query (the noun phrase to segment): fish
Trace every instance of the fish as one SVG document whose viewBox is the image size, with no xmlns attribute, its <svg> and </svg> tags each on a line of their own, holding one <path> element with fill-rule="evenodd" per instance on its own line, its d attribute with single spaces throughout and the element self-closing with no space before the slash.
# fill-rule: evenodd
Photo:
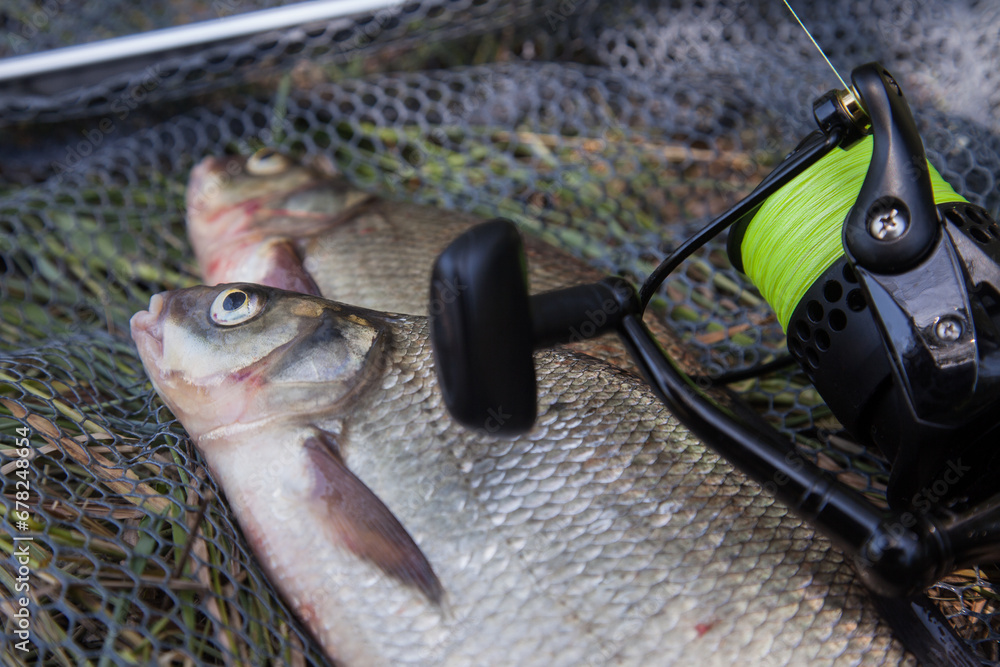
<svg viewBox="0 0 1000 667">
<path fill-rule="evenodd" d="M 484 219 L 468 213 L 385 199 L 357 189 L 331 167 L 321 161 L 300 162 L 267 147 L 249 156 L 206 156 L 191 171 L 186 194 L 187 230 L 205 285 L 244 281 L 310 294 L 380 311 L 427 316 L 430 307 L 429 288 L 433 262 L 452 240 Z M 528 282 L 534 294 L 602 280 L 606 276 L 583 261 L 534 236 L 525 235 L 524 244 Z M 638 375 L 639 371 L 623 344 L 615 337 L 589 337 L 569 345 L 572 349 L 591 355 Z M 645 320 L 658 339 L 689 368 L 694 368 L 668 330 L 653 316 Z M 447 293 L 458 295 L 465 286 L 455 285 Z"/>
<path fill-rule="evenodd" d="M 540 415 L 530 433 L 515 437 L 460 426 L 447 412 L 437 383 L 425 316 L 375 311 L 272 287 L 239 283 L 196 287 L 155 295 L 131 320 L 131 334 L 154 388 L 185 428 L 213 472 L 268 577 L 336 665 L 648 665 L 652 664 L 857 665 L 916 664 L 876 612 L 852 567 L 832 544 L 710 450 L 683 426 L 637 377 L 596 358 L 562 348 L 535 353 Z"/>
</svg>

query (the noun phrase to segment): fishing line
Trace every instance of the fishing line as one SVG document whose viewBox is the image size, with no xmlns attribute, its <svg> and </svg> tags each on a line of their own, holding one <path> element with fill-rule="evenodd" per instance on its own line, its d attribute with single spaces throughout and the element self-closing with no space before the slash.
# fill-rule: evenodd
<svg viewBox="0 0 1000 667">
<path fill-rule="evenodd" d="M 767 199 L 747 227 L 741 246 L 744 270 L 776 313 L 778 321 L 785 331 L 793 311 L 808 289 L 830 265 L 844 253 L 841 230 L 844 220 L 857 199 L 871 159 L 874 138 L 868 136 L 847 150 L 835 149 Z M 935 204 L 966 201 L 941 176 L 933 166 L 928 163 Z"/>
<path fill-rule="evenodd" d="M 785 5 L 799 24 L 828 65 L 837 77 L 845 90 L 850 90 L 850 88 L 833 65 L 823 50 L 814 38 L 787 0 L 783 0 Z"/>
</svg>

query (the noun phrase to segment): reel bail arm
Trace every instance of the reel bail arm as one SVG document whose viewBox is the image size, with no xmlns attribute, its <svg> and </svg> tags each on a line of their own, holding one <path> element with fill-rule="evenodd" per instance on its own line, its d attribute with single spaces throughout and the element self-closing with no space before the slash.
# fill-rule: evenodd
<svg viewBox="0 0 1000 667">
<path fill-rule="evenodd" d="M 852 81 L 871 124 L 870 131 L 874 138 L 874 147 L 868 171 L 860 192 L 843 228 L 843 243 L 854 263 L 874 272 L 895 273 L 911 268 L 929 252 L 940 235 L 940 226 L 932 194 L 930 177 L 923 145 L 910 109 L 895 79 L 879 63 L 869 63 L 852 70 Z"/>
</svg>

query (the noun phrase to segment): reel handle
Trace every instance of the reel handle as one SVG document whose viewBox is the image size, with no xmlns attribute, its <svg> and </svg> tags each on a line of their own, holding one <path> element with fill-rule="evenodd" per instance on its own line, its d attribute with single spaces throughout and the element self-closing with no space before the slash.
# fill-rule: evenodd
<svg viewBox="0 0 1000 667">
<path fill-rule="evenodd" d="M 530 430 L 537 413 L 533 350 L 583 340 L 616 330 L 627 314 L 640 312 L 636 290 L 622 278 L 610 277 L 598 282 L 529 296 L 523 243 L 514 223 L 500 218 L 475 226 L 454 240 L 439 256 L 433 268 L 430 292 L 430 329 L 436 370 L 446 405 L 453 416 L 465 426 L 495 434 L 514 435 Z"/>
</svg>

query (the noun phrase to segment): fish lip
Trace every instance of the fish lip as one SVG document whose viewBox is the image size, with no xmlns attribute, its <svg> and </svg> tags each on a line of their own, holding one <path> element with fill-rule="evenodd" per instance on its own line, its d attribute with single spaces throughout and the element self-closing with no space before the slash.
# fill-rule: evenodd
<svg viewBox="0 0 1000 667">
<path fill-rule="evenodd" d="M 221 163 L 217 158 L 210 156 L 202 160 L 191 170 L 186 195 L 186 207 L 189 212 L 198 211 L 207 208 L 207 186 L 220 173 Z"/>
<path fill-rule="evenodd" d="M 195 165 L 190 172 L 189 181 L 189 189 L 200 189 L 208 178 L 218 174 L 225 169 L 221 160 L 214 156 L 208 156 Z"/>
<path fill-rule="evenodd" d="M 164 294 L 155 294 L 150 297 L 149 309 L 136 312 L 130 320 L 130 328 L 131 336 L 139 351 L 141 357 L 147 357 L 154 361 L 162 358 L 163 352 L 163 318 L 166 312 L 166 298 Z"/>
<path fill-rule="evenodd" d="M 209 208 L 209 200 L 214 196 L 212 191 L 217 189 L 229 178 L 242 171 L 243 167 L 230 167 L 230 163 L 239 162 L 239 158 L 228 156 L 219 157 L 213 156 L 207 156 L 195 165 L 190 172 L 186 197 L 186 203 L 189 210 L 193 209 L 197 211 Z"/>
<path fill-rule="evenodd" d="M 202 180 L 207 176 L 218 174 L 225 171 L 225 166 L 226 160 L 217 156 L 207 156 L 193 167 L 191 173 L 191 178 L 198 181 Z"/>
</svg>

